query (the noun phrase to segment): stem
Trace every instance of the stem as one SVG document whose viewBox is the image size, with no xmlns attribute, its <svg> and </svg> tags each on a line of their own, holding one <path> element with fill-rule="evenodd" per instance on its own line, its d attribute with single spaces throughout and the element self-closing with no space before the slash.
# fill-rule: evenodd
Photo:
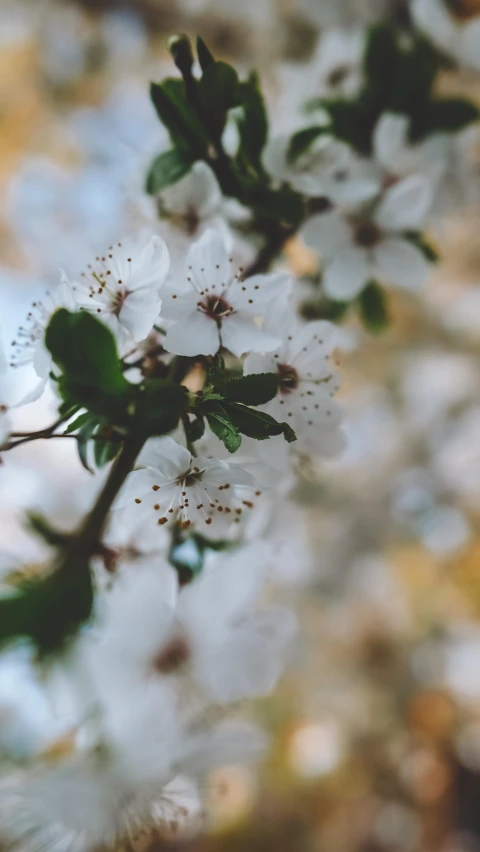
<svg viewBox="0 0 480 852">
<path fill-rule="evenodd" d="M 285 244 L 298 230 L 299 226 L 291 226 L 288 228 L 282 228 L 269 239 L 259 251 L 256 257 L 247 268 L 243 275 L 244 279 L 245 278 L 258 274 L 267 272 L 271 264 L 276 258 L 283 248 Z"/>
<path fill-rule="evenodd" d="M 78 531 L 74 533 L 72 547 L 77 553 L 79 548 L 86 557 L 91 556 L 98 548 L 109 511 L 128 474 L 130 473 L 147 438 L 129 437 L 125 441 L 122 449 L 111 469 L 105 484 L 96 501 L 93 508 Z M 69 555 L 67 550 L 66 559 Z"/>
</svg>

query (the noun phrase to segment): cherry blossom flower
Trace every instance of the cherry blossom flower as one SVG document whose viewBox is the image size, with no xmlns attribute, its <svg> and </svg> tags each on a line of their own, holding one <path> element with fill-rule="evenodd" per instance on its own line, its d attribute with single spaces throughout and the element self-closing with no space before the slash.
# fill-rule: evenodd
<svg viewBox="0 0 480 852">
<path fill-rule="evenodd" d="M 140 455 L 138 463 L 141 468 L 130 473 L 120 496 L 117 506 L 121 508 L 127 505 L 144 517 L 151 517 L 151 523 L 161 526 L 175 523 L 184 529 L 196 527 L 204 534 L 221 536 L 234 522 L 239 522 L 243 513 L 254 505 L 251 499 L 242 499 L 237 487 L 248 487 L 249 497 L 253 493 L 254 483 L 253 477 L 239 465 L 214 458 L 195 457 L 185 448 L 169 437 L 150 440 Z"/>
<path fill-rule="evenodd" d="M 298 191 L 312 197 L 325 197 L 335 203 L 354 205 L 373 197 L 378 192 L 378 181 L 368 174 L 363 163 L 353 152 L 348 145 L 326 134 L 322 134 L 303 152 L 291 163 L 288 159 L 290 136 L 286 135 L 274 137 L 267 145 L 263 153 L 263 162 L 267 171 L 279 181 L 288 183 Z"/>
<path fill-rule="evenodd" d="M 412 14 L 417 25 L 422 30 L 442 49 L 455 58 L 461 63 L 480 70 L 480 11 L 476 2 L 463 2 L 447 4 L 446 0 L 412 0 L 411 5 Z"/>
<path fill-rule="evenodd" d="M 120 342 L 131 340 L 138 342 L 147 337 L 158 317 L 161 306 L 160 290 L 167 277 L 169 269 L 169 253 L 165 243 L 160 237 L 153 235 L 145 245 L 137 245 L 129 240 L 110 247 L 103 257 L 98 256 L 95 261 L 73 286 L 79 306 L 97 315 L 114 333 Z M 69 281 L 64 274 L 64 283 Z"/>
<path fill-rule="evenodd" d="M 173 185 L 168 186 L 157 195 L 157 204 L 160 214 L 168 219 L 171 225 L 178 228 L 190 237 L 198 236 L 201 231 L 207 226 L 216 224 L 215 220 L 219 217 L 222 200 L 222 195 L 217 181 L 211 169 L 205 163 L 198 161 L 192 167 L 188 173 Z"/>
<path fill-rule="evenodd" d="M 186 283 L 181 285 L 175 283 L 165 295 L 162 310 L 162 317 L 173 322 L 168 329 L 164 345 L 167 350 L 175 354 L 189 356 L 202 355 L 215 355 L 222 345 L 239 357 L 247 351 L 269 351 L 278 345 L 278 338 L 268 334 L 256 324 L 255 318 L 263 317 L 271 300 L 277 295 L 286 277 L 282 274 L 256 275 L 242 281 L 242 269 L 235 273 L 223 240 L 212 230 L 208 230 L 188 251 Z"/>
<path fill-rule="evenodd" d="M 317 97 L 336 98 L 354 98 L 358 93 L 362 80 L 362 62 L 365 46 L 365 31 L 357 28 L 349 29 L 328 29 L 320 39 L 310 69 L 315 81 L 315 93 Z"/>
<path fill-rule="evenodd" d="M 405 232 L 419 229 L 431 205 L 432 191 L 430 183 L 422 177 L 414 175 L 399 182 L 385 191 L 372 212 L 343 215 L 338 211 L 314 216 L 304 225 L 303 234 L 307 245 L 320 253 L 325 261 L 323 284 L 325 292 L 329 297 L 342 301 L 355 298 L 371 279 L 391 283 L 403 289 L 414 290 L 421 286 L 428 274 L 430 265 L 419 248 L 406 238 Z"/>
<path fill-rule="evenodd" d="M 314 453 L 328 456 L 335 455 L 343 446 L 343 435 L 339 428 L 342 417 L 340 407 L 333 398 L 339 384 L 331 359 L 335 345 L 335 327 L 327 321 L 315 321 L 302 325 L 288 309 L 277 307 L 270 312 L 267 322 L 267 327 L 275 327 L 282 340 L 280 347 L 273 353 L 266 355 L 250 354 L 245 361 L 245 373 L 275 372 L 278 377 L 278 394 L 263 408 L 280 421 L 287 421 L 297 434 L 296 450 L 301 453 Z"/>
</svg>

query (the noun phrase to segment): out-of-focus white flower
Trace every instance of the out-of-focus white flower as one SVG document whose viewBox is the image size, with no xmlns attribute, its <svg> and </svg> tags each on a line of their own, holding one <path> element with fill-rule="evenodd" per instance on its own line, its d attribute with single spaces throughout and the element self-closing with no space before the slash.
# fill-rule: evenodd
<svg viewBox="0 0 480 852">
<path fill-rule="evenodd" d="M 11 345 L 11 367 L 19 367 L 31 364 L 40 380 L 38 384 L 21 400 L 21 404 L 26 404 L 34 401 L 41 396 L 46 386 L 49 375 L 53 368 L 53 362 L 50 354 L 45 345 L 45 331 L 52 316 L 58 308 L 76 309 L 77 305 L 73 288 L 63 276 L 61 282 L 53 293 L 47 292 L 43 301 L 37 300 L 32 303 L 31 308 L 27 315 L 24 325 L 19 327 L 17 334 Z"/>
<path fill-rule="evenodd" d="M 366 35 L 363 29 L 335 29 L 328 29 L 321 37 L 311 64 L 308 70 L 308 75 L 312 74 L 315 81 L 315 93 L 317 97 L 334 98 L 351 98 L 357 95 L 362 82 L 362 61 L 365 48 Z"/>
<path fill-rule="evenodd" d="M 106 681 L 114 686 L 114 705 L 118 698 L 118 682 L 131 690 L 133 703 L 135 690 L 140 693 L 156 675 L 161 686 L 167 682 L 170 688 L 183 694 L 182 682 L 186 678 L 198 694 L 197 707 L 267 694 L 272 690 L 284 667 L 286 646 L 293 634 L 294 624 L 291 614 L 277 607 L 257 609 L 257 601 L 265 582 L 267 549 L 256 544 L 245 548 L 211 557 L 201 576 L 176 594 L 166 566 L 152 564 L 139 572 L 134 565 L 112 591 L 103 633 L 90 651 L 100 691 Z"/>
<path fill-rule="evenodd" d="M 278 345 L 278 338 L 264 332 L 255 322 L 255 318 L 264 316 L 270 302 L 277 295 L 285 279 L 285 275 L 255 275 L 243 281 L 241 277 L 242 269 L 235 273 L 232 269 L 232 263 L 223 240 L 212 230 L 208 230 L 190 249 L 187 258 L 186 282 L 173 285 L 165 295 L 162 308 L 162 318 L 173 321 L 167 332 L 164 347 L 173 354 L 189 356 L 216 354 L 222 345 L 239 357 L 248 351 L 270 351 Z"/>
<path fill-rule="evenodd" d="M 0 337 L 0 447 L 6 440 L 10 430 L 9 406 L 7 400 L 9 395 L 7 385 L 7 364 L 2 342 Z"/>
<path fill-rule="evenodd" d="M 448 4 L 443 0 L 411 0 L 411 9 L 416 24 L 441 48 L 456 59 L 460 63 L 480 70 L 480 12 L 477 5 L 466 3 Z M 458 12 L 454 11 L 457 7 Z"/>
<path fill-rule="evenodd" d="M 403 289 L 412 290 L 419 288 L 427 277 L 430 265 L 419 248 L 404 236 L 407 230 L 417 230 L 421 227 L 432 201 L 432 190 L 429 182 L 422 177 L 415 175 L 402 180 L 384 192 L 373 212 L 346 216 L 337 211 L 313 216 L 302 229 L 307 245 L 319 252 L 326 262 L 323 284 L 327 296 L 341 301 L 355 298 L 370 280 L 391 283 Z"/>
<path fill-rule="evenodd" d="M 161 215 L 166 217 L 172 225 L 179 228 L 189 237 L 198 236 L 207 226 L 216 224 L 215 219 L 219 217 L 222 195 L 216 178 L 209 166 L 199 160 L 192 167 L 188 173 L 173 185 L 168 186 L 157 195 L 157 204 Z"/>
<path fill-rule="evenodd" d="M 429 179 L 433 186 L 439 180 L 446 167 L 445 145 L 447 134 L 434 134 L 428 137 L 424 142 L 412 145 L 408 139 L 410 120 L 407 116 L 394 113 L 384 113 L 378 121 L 373 134 L 373 156 L 382 173 L 380 178 L 383 185 L 387 188 L 393 185 L 403 178 L 416 174 L 421 174 L 425 179 Z"/>
<path fill-rule="evenodd" d="M 98 256 L 95 261 L 72 287 L 75 291 L 76 298 L 79 306 L 95 314 L 111 328 L 120 341 L 131 339 L 138 342 L 144 339 L 151 330 L 158 317 L 161 306 L 160 290 L 167 277 L 169 269 L 169 253 L 165 243 L 159 236 L 152 236 L 145 245 L 135 245 L 131 240 L 110 247 L 103 257 Z M 67 277 L 63 275 L 63 282 L 69 284 Z"/>
<path fill-rule="evenodd" d="M 290 137 L 286 135 L 274 137 L 267 145 L 262 156 L 265 169 L 278 181 L 289 183 L 296 190 L 312 197 L 326 197 L 336 203 L 347 205 L 355 205 L 371 198 L 378 192 L 378 182 L 367 174 L 363 163 L 354 154 L 349 146 L 326 134 L 322 134 L 303 152 L 291 163 L 288 159 Z"/>
<path fill-rule="evenodd" d="M 315 453 L 328 456 L 335 455 L 343 446 L 343 436 L 339 428 L 342 417 L 340 407 L 332 398 L 338 387 L 338 382 L 331 359 L 335 344 L 336 330 L 330 322 L 318 321 L 302 324 L 296 318 L 292 311 L 282 307 L 273 306 L 266 321 L 266 329 L 275 329 L 282 340 L 281 346 L 273 353 L 268 355 L 249 355 L 245 363 L 245 373 L 276 372 L 278 379 L 278 393 L 264 408 L 279 421 L 285 421 L 291 425 L 298 437 L 294 447 L 301 453 Z"/>
<path fill-rule="evenodd" d="M 191 526 L 211 535 L 221 534 L 236 520 L 240 518 L 245 508 L 252 508 L 251 500 L 241 500 L 236 487 L 254 487 L 253 477 L 239 465 L 212 458 L 193 457 L 189 451 L 169 437 L 157 439 L 151 439 L 139 456 L 138 464 L 144 467 L 129 474 L 118 502 L 118 507 L 131 506 L 132 510 L 146 517 L 150 516 L 152 524 L 163 526 L 168 523 L 176 524 L 185 529 Z"/>
</svg>

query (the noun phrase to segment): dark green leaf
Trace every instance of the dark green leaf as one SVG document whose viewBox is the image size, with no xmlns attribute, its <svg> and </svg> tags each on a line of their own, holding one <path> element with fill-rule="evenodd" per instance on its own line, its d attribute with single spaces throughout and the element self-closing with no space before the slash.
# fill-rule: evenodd
<svg viewBox="0 0 480 852">
<path fill-rule="evenodd" d="M 70 312 L 62 308 L 54 313 L 47 328 L 45 341 L 54 361 L 62 370 L 69 384 L 84 387 L 87 394 L 89 389 L 112 396 L 122 396 L 131 388 L 123 374 L 114 337 L 108 328 L 87 311 Z"/>
<path fill-rule="evenodd" d="M 32 639 L 41 653 L 51 652 L 61 648 L 65 643 L 91 615 L 93 600 L 93 591 L 91 575 L 88 565 L 80 555 L 73 557 L 69 565 L 43 578 L 31 582 L 14 595 L 0 599 L 0 644 L 4 644 L 15 639 L 23 637 Z"/>
<path fill-rule="evenodd" d="M 292 164 L 297 158 L 307 150 L 315 139 L 322 134 L 331 133 L 331 129 L 330 126 L 322 126 L 316 125 L 304 129 L 296 133 L 291 137 L 287 154 L 287 161 Z"/>
<path fill-rule="evenodd" d="M 225 366 L 224 359 L 220 355 L 216 355 L 210 363 L 208 368 L 207 377 L 207 384 L 211 384 L 215 388 L 224 382 Z"/>
<path fill-rule="evenodd" d="M 305 207 L 303 197 L 298 193 L 288 187 L 283 187 L 278 190 L 272 190 L 267 188 L 257 187 L 249 193 L 248 202 L 253 209 L 257 217 L 262 218 L 271 218 L 289 224 L 299 224 L 303 219 L 305 212 Z"/>
<path fill-rule="evenodd" d="M 262 374 L 252 374 L 238 378 L 229 380 L 220 386 L 220 391 L 226 400 L 254 406 L 265 404 L 275 397 L 278 390 L 278 378 L 276 373 L 264 373 Z"/>
<path fill-rule="evenodd" d="M 93 441 L 94 449 L 94 458 L 96 466 L 100 468 L 113 460 L 118 454 L 122 446 L 122 440 L 101 440 L 102 430 L 101 430 L 95 434 L 95 440 Z"/>
<path fill-rule="evenodd" d="M 268 119 L 264 99 L 260 87 L 258 75 L 252 71 L 247 81 L 240 83 L 240 97 L 243 108 L 243 114 L 238 120 L 238 125 L 242 151 L 254 165 L 260 165 L 260 156 L 267 141 L 268 129 Z"/>
<path fill-rule="evenodd" d="M 91 416 L 88 411 L 81 414 L 72 421 L 67 427 L 63 434 L 69 434 L 76 431 L 78 429 L 82 428 L 85 424 L 91 420 Z"/>
<path fill-rule="evenodd" d="M 204 71 L 211 65 L 215 63 L 215 59 L 203 40 L 200 36 L 197 36 L 196 44 L 199 63 L 201 67 L 202 71 Z"/>
<path fill-rule="evenodd" d="M 153 379 L 146 384 L 144 388 L 139 389 L 134 413 L 132 415 L 132 420 L 129 428 L 138 434 L 155 435 L 162 435 L 172 431 L 177 427 L 181 414 L 186 410 L 188 403 L 187 391 L 185 387 L 164 379 Z"/>
<path fill-rule="evenodd" d="M 93 471 L 89 464 L 88 453 L 89 442 L 96 429 L 98 424 L 93 421 L 89 421 L 80 430 L 77 437 L 77 450 L 82 465 L 88 472 L 93 474 Z"/>
<path fill-rule="evenodd" d="M 68 540 L 68 535 L 55 529 L 45 517 L 41 513 L 33 512 L 28 512 L 27 518 L 30 529 L 51 546 L 64 546 Z"/>
<path fill-rule="evenodd" d="M 286 423 L 278 422 L 270 415 L 264 412 L 259 411 L 237 403 L 227 403 L 223 406 L 233 425 L 238 431 L 247 436 L 259 440 L 263 440 L 278 435 L 283 434 L 288 443 L 296 440 L 296 435 L 292 428 Z"/>
<path fill-rule="evenodd" d="M 191 421 L 184 421 L 186 431 L 186 435 L 187 441 L 193 443 L 199 440 L 203 435 L 205 431 L 205 424 L 204 420 L 202 416 L 198 416 Z"/>
<path fill-rule="evenodd" d="M 213 112 L 225 113 L 230 109 L 239 105 L 240 101 L 240 93 L 238 76 L 236 70 L 231 66 L 226 63 L 217 61 L 207 66 L 198 85 L 198 89 L 201 100 L 206 107 Z"/>
<path fill-rule="evenodd" d="M 184 153 L 178 149 L 173 149 L 159 155 L 153 162 L 147 175 L 146 184 L 146 191 L 153 196 L 169 185 L 175 183 L 183 177 L 189 170 L 192 164 L 192 160 L 186 157 Z"/>
<path fill-rule="evenodd" d="M 370 29 L 364 60 L 364 70 L 368 81 L 384 86 L 390 85 L 397 70 L 399 57 L 399 50 L 394 29 L 387 24 L 381 24 Z"/>
<path fill-rule="evenodd" d="M 406 239 L 407 239 L 419 249 L 427 260 L 432 263 L 438 262 L 439 258 L 439 255 L 435 249 L 424 237 L 422 233 L 415 231 L 407 231 L 404 235 Z"/>
<path fill-rule="evenodd" d="M 449 132 L 453 133 L 461 130 L 469 124 L 478 120 L 479 116 L 479 111 L 475 104 L 464 99 L 456 98 L 451 98 L 447 99 L 437 100 L 431 102 L 428 109 L 423 118 L 421 129 L 421 138 L 437 132 Z"/>
<path fill-rule="evenodd" d="M 385 329 L 388 324 L 388 315 L 384 290 L 374 281 L 370 281 L 362 292 L 359 297 L 360 314 L 364 325 L 370 332 L 377 333 Z"/>
<path fill-rule="evenodd" d="M 160 84 L 152 83 L 150 87 L 150 96 L 160 119 L 168 131 L 173 144 L 189 158 L 200 159 L 206 155 L 208 146 L 208 140 L 196 113 L 187 101 L 184 80 L 168 78 Z"/>
<path fill-rule="evenodd" d="M 229 453 L 234 453 L 240 447 L 242 439 L 238 429 L 234 426 L 230 418 L 223 407 L 216 403 L 204 411 L 205 415 L 212 431 L 224 444 Z"/>
</svg>

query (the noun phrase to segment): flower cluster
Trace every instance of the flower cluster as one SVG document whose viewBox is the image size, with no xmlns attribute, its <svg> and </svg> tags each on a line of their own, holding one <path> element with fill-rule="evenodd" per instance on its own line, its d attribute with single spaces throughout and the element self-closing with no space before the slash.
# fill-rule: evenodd
<svg viewBox="0 0 480 852">
<path fill-rule="evenodd" d="M 81 274 L 62 270 L 57 288 L 32 305 L 11 346 L 11 367 L 31 366 L 40 382 L 13 405 L 7 365 L 0 362 L 0 450 L 5 453 L 27 441 L 68 437 L 75 441 L 82 466 L 94 474 L 95 503 L 68 534 L 39 514 L 30 516 L 30 525 L 49 555 L 33 576 L 7 577 L 5 594 L 0 599 L 0 643 L 15 643 L 3 659 L 18 675 L 18 689 L 3 704 L 0 677 L 0 744 L 5 746 L 8 769 L 0 774 L 0 845 L 17 852 L 84 852 L 111 845 L 145 825 L 174 828 L 201 809 L 200 784 L 213 766 L 256 756 L 264 739 L 253 727 L 211 722 L 228 704 L 269 694 L 281 676 L 296 627 L 291 612 L 262 602 L 270 578 L 289 575 L 292 563 L 310 562 L 304 526 L 292 498 L 298 473 L 342 453 L 345 443 L 336 354 L 344 339 L 334 321 L 357 312 L 367 329 L 379 330 L 389 322 L 386 286 L 418 292 L 437 256 L 423 232 L 436 222 L 438 201 L 449 185 L 451 156 L 458 136 L 477 121 L 475 105 L 438 96 L 434 83 L 445 58 L 420 33 L 380 24 L 367 31 L 324 34 L 309 68 L 317 90 L 306 107 L 315 123 L 300 127 L 298 113 L 274 128 L 255 72 L 243 81 L 229 64 L 217 61 L 201 38 L 197 41 L 198 68 L 187 36 L 174 37 L 168 44 L 180 75 L 151 86 L 151 99 L 172 146 L 154 158 L 145 185 L 152 202 L 145 221 L 96 257 Z M 16 408 L 39 398 L 48 386 L 58 411 L 54 424 L 37 432 L 14 432 Z M 13 738 L 2 737 L 2 725 L 24 704 L 23 679 L 41 710 L 41 720 L 19 712 Z M 470 25 L 451 46 L 442 23 L 442 47 L 469 55 Z M 427 3 L 412 3 L 414 17 L 425 24 Z M 36 675 L 35 660 L 44 660 L 43 679 Z"/>
</svg>

